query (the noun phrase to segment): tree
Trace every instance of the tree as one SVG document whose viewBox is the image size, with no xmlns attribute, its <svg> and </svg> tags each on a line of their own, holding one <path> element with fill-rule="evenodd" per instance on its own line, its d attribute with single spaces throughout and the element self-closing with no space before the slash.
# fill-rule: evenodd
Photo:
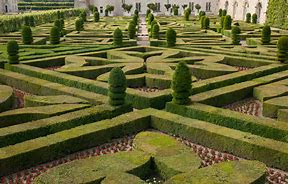
<svg viewBox="0 0 288 184">
<path fill-rule="evenodd" d="M 164 5 L 167 11 L 169 11 L 169 9 L 173 6 L 170 4 L 166 4 Z"/>
<path fill-rule="evenodd" d="M 29 24 L 31 27 L 35 27 L 35 21 L 34 16 L 29 16 Z"/>
<path fill-rule="evenodd" d="M 174 16 L 178 16 L 179 12 L 178 13 L 179 6 L 174 4 L 173 7 L 172 6 Z"/>
<path fill-rule="evenodd" d="M 240 43 L 240 35 L 241 31 L 239 27 L 237 26 L 235 26 L 233 27 L 231 33 L 232 31 L 232 44 L 235 45 L 239 45 Z"/>
<path fill-rule="evenodd" d="M 136 9 L 135 9 L 134 13 L 134 17 L 136 15 L 138 19 L 139 15 L 139 11 Z"/>
<path fill-rule="evenodd" d="M 113 38 L 113 42 L 114 46 L 118 46 L 116 47 L 121 46 L 122 46 L 123 42 L 123 34 L 120 28 L 118 28 L 114 31 Z"/>
<path fill-rule="evenodd" d="M 126 77 L 123 71 L 118 67 L 116 67 L 112 69 L 109 75 L 108 83 L 109 85 L 108 95 L 109 97 L 109 104 L 113 106 L 117 106 L 125 104 L 126 90 L 127 86 Z"/>
<path fill-rule="evenodd" d="M 269 44 L 271 40 L 271 30 L 270 26 L 266 25 L 265 25 L 262 30 L 262 32 L 261 41 L 263 45 Z"/>
<path fill-rule="evenodd" d="M 198 3 L 197 5 L 196 3 L 195 8 L 199 14 L 199 10 L 201 9 L 201 7 Z"/>
<path fill-rule="evenodd" d="M 106 9 L 109 13 L 113 12 L 115 8 L 113 8 L 115 7 L 111 5 L 107 5 L 106 8 Z"/>
<path fill-rule="evenodd" d="M 209 29 L 210 25 L 210 19 L 209 18 L 205 16 L 204 21 L 204 29 Z"/>
<path fill-rule="evenodd" d="M 82 11 L 80 14 L 80 19 L 81 17 L 83 21 L 86 22 L 87 20 L 87 15 L 86 11 Z"/>
<path fill-rule="evenodd" d="M 151 12 L 148 16 L 148 25 L 150 25 L 154 19 L 154 16 Z"/>
<path fill-rule="evenodd" d="M 189 21 L 190 13 L 188 10 L 185 10 L 184 15 L 185 20 L 188 21 Z"/>
<path fill-rule="evenodd" d="M 226 16 L 222 16 L 220 20 L 220 24 L 222 29 L 224 28 L 224 21 Z"/>
<path fill-rule="evenodd" d="M 155 24 L 154 24 L 152 28 L 152 38 L 155 39 L 159 39 L 159 34 L 160 28 L 158 24 L 159 23 Z"/>
<path fill-rule="evenodd" d="M 278 51 L 277 55 L 278 57 L 278 62 L 279 60 L 282 64 L 283 63 L 287 62 L 288 58 L 288 36 L 281 36 L 278 41 L 277 45 Z"/>
<path fill-rule="evenodd" d="M 172 102 L 181 105 L 185 105 L 189 103 L 190 101 L 189 97 L 191 92 L 192 84 L 191 86 L 192 81 L 191 77 L 191 73 L 188 66 L 187 65 L 184 61 L 182 61 L 178 63 L 175 70 L 173 74 L 172 84 L 171 86 L 173 91 L 172 94 L 173 97 Z"/>
<path fill-rule="evenodd" d="M 258 20 L 257 14 L 254 13 L 252 16 L 252 23 L 255 24 L 257 23 L 257 18 Z"/>
<path fill-rule="evenodd" d="M 182 7 L 185 12 L 185 9 L 189 6 L 187 4 L 183 4 Z"/>
<path fill-rule="evenodd" d="M 61 37 L 60 31 L 58 27 L 55 26 L 51 28 L 50 35 L 50 44 L 54 44 L 52 45 L 56 44 L 59 44 L 60 42 L 60 35 Z"/>
<path fill-rule="evenodd" d="M 155 3 L 150 3 L 146 5 L 148 6 L 147 7 L 153 11 L 154 13 L 157 9 L 157 7 Z"/>
<path fill-rule="evenodd" d="M 139 19 L 138 15 L 135 14 L 133 17 L 133 21 L 135 25 L 138 25 L 138 17 Z"/>
<path fill-rule="evenodd" d="M 126 10 L 129 14 L 133 6 L 132 4 L 128 5 L 129 4 L 122 4 L 122 8 L 123 8 L 125 12 Z"/>
<path fill-rule="evenodd" d="M 176 45 L 176 39 L 177 35 L 175 30 L 173 28 L 169 28 L 166 32 L 166 37 L 167 45 L 168 47 L 172 47 Z"/>
<path fill-rule="evenodd" d="M 246 16 L 246 23 L 251 23 L 251 13 L 247 13 Z"/>
<path fill-rule="evenodd" d="M 130 39 L 134 39 L 136 35 L 136 26 L 134 22 L 132 20 L 129 24 L 128 29 L 128 35 Z"/>
<path fill-rule="evenodd" d="M 224 23 L 224 29 L 226 30 L 230 30 L 231 28 L 232 20 L 230 15 L 226 15 L 228 16 L 225 16 Z"/>
<path fill-rule="evenodd" d="M 200 20 L 201 29 L 204 29 L 205 25 L 205 20 L 206 16 L 202 16 L 201 15 Z"/>
<path fill-rule="evenodd" d="M 218 14 L 219 17 L 222 17 L 222 14 L 223 10 L 221 9 L 219 9 Z"/>
<path fill-rule="evenodd" d="M 150 8 L 149 10 L 148 8 L 146 11 L 146 18 L 148 18 L 148 17 L 151 12 Z"/>
<path fill-rule="evenodd" d="M 30 26 L 30 20 L 29 16 L 25 16 L 24 19 L 24 25 L 26 26 Z"/>
<path fill-rule="evenodd" d="M 99 22 L 100 18 L 100 14 L 97 10 L 95 13 L 94 11 L 94 20 L 95 22 Z"/>
<path fill-rule="evenodd" d="M 25 44 L 29 45 L 33 43 L 33 39 L 32 32 L 31 28 L 28 26 L 23 26 L 22 29 L 22 36 L 23 44 Z"/>
<path fill-rule="evenodd" d="M 226 16 L 227 14 L 227 10 L 225 8 L 222 12 L 222 16 Z"/>
<path fill-rule="evenodd" d="M 18 64 L 19 62 L 19 46 L 17 42 L 13 40 L 14 41 L 9 41 L 7 44 L 8 61 L 11 64 Z"/>
<path fill-rule="evenodd" d="M 76 18 L 75 24 L 75 28 L 78 33 L 79 33 L 79 32 L 84 30 L 84 22 L 82 18 L 78 18 L 77 20 Z"/>
<path fill-rule="evenodd" d="M 205 11 L 200 11 L 199 16 L 201 17 L 206 15 Z"/>
</svg>

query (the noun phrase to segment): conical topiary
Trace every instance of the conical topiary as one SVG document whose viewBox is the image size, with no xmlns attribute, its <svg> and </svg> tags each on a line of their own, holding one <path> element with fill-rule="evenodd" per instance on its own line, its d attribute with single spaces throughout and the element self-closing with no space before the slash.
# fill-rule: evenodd
<svg viewBox="0 0 288 184">
<path fill-rule="evenodd" d="M 60 38 L 61 34 L 59 28 L 55 26 L 51 28 L 50 35 L 50 44 L 59 44 L 60 42 Z"/>
<path fill-rule="evenodd" d="M 246 16 L 246 23 L 251 23 L 251 13 L 247 13 Z"/>
<path fill-rule="evenodd" d="M 79 32 L 84 30 L 84 22 L 82 18 L 78 18 L 77 20 L 76 18 L 75 24 L 75 28 L 78 33 L 79 33 Z"/>
<path fill-rule="evenodd" d="M 277 45 L 278 51 L 277 55 L 278 57 L 278 62 L 279 60 L 282 64 L 283 63 L 287 62 L 288 58 L 288 36 L 281 36 L 278 41 Z"/>
<path fill-rule="evenodd" d="M 29 45 L 33 43 L 33 39 L 32 32 L 31 28 L 28 26 L 23 26 L 22 29 L 22 38 L 23 44 Z"/>
<path fill-rule="evenodd" d="M 116 47 L 121 46 L 122 46 L 123 42 L 123 34 L 120 28 L 118 28 L 114 31 L 113 38 L 113 42 L 114 46 L 118 46 Z"/>
<path fill-rule="evenodd" d="M 159 34 L 160 28 L 158 24 L 154 24 L 154 26 L 152 28 L 152 38 L 155 39 L 159 39 Z"/>
<path fill-rule="evenodd" d="M 11 64 L 18 64 L 19 62 L 19 46 L 17 42 L 15 41 L 9 41 L 7 44 L 8 61 Z"/>
<path fill-rule="evenodd" d="M 256 13 L 255 12 L 252 16 L 252 23 L 255 24 L 257 23 L 257 20 L 258 18 Z"/>
<path fill-rule="evenodd" d="M 230 30 L 231 29 L 232 19 L 230 15 L 226 15 L 228 16 L 225 16 L 224 23 L 224 29 L 226 30 Z"/>
<path fill-rule="evenodd" d="M 234 26 L 232 29 L 231 34 L 232 32 L 232 44 L 235 45 L 239 45 L 240 43 L 240 38 L 241 28 L 240 30 L 239 26 Z"/>
<path fill-rule="evenodd" d="M 109 75 L 108 84 L 109 82 L 109 89 L 108 93 L 109 99 L 109 104 L 113 106 L 117 106 L 122 105 L 125 103 L 126 89 L 127 85 L 126 82 L 126 78 L 124 72 L 118 67 L 116 67 L 112 69 Z"/>
<path fill-rule="evenodd" d="M 95 22 L 99 22 L 100 18 L 100 14 L 97 10 L 95 13 L 94 11 L 94 20 Z"/>
<path fill-rule="evenodd" d="M 177 64 L 177 65 L 173 75 L 172 84 L 171 86 L 173 91 L 172 94 L 173 97 L 172 102 L 180 105 L 184 105 L 189 103 L 190 102 L 189 97 L 191 92 L 192 84 L 191 73 L 187 65 L 184 61 L 182 61 Z"/>
<path fill-rule="evenodd" d="M 134 22 L 135 21 L 131 21 L 129 24 L 128 29 L 128 33 L 129 39 L 134 39 L 136 35 L 136 26 Z"/>
<path fill-rule="evenodd" d="M 266 25 L 265 25 L 262 30 L 262 34 L 261 39 L 262 44 L 266 45 L 264 44 L 269 44 L 271 40 L 271 30 L 270 26 Z"/>
<path fill-rule="evenodd" d="M 173 28 L 169 28 L 166 32 L 166 37 L 167 45 L 168 47 L 172 47 L 176 45 L 176 39 L 177 35 L 175 30 Z"/>
</svg>

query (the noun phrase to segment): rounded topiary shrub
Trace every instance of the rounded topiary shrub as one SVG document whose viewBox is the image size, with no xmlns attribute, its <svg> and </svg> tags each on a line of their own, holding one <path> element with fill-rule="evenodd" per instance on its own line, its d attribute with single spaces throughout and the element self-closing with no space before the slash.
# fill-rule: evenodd
<svg viewBox="0 0 288 184">
<path fill-rule="evenodd" d="M 247 13 L 246 16 L 246 23 L 251 23 L 251 13 Z"/>
<path fill-rule="evenodd" d="M 152 38 L 155 39 L 159 39 L 159 34 L 160 28 L 158 24 L 154 24 L 154 26 L 152 28 Z"/>
<path fill-rule="evenodd" d="M 29 26 L 34 27 L 35 27 L 35 21 L 34 16 L 29 16 Z"/>
<path fill-rule="evenodd" d="M 231 34 L 232 32 L 232 44 L 235 45 L 239 45 L 240 43 L 240 36 L 241 30 L 238 26 L 234 26 L 232 29 Z"/>
<path fill-rule="evenodd" d="M 18 64 L 19 62 L 19 46 L 17 42 L 15 41 L 9 41 L 7 44 L 7 48 L 8 60 L 10 64 Z"/>
<path fill-rule="evenodd" d="M 172 94 L 173 97 L 172 102 L 177 104 L 184 105 L 189 103 L 190 102 L 189 98 L 191 91 L 192 84 L 191 86 L 192 81 L 191 77 L 191 73 L 187 65 L 184 61 L 182 61 L 178 63 L 174 72 L 171 86 L 173 91 Z"/>
<path fill-rule="evenodd" d="M 112 69 L 109 75 L 108 84 L 109 82 L 109 89 L 108 93 L 109 99 L 109 104 L 113 106 L 117 106 L 125 104 L 126 90 L 127 85 L 126 82 L 126 77 L 123 71 L 118 67 L 116 67 Z"/>
<path fill-rule="evenodd" d="M 278 57 L 278 62 L 279 60 L 282 64 L 283 63 L 287 62 L 288 58 L 288 36 L 281 36 L 278 41 L 277 45 L 278 51 L 277 55 Z"/>
<path fill-rule="evenodd" d="M 225 16 L 224 23 L 224 29 L 226 30 L 230 30 L 231 29 L 232 19 L 230 15 L 226 15 L 228 16 Z"/>
<path fill-rule="evenodd" d="M 270 26 L 266 25 L 265 25 L 262 30 L 262 34 L 261 39 L 262 44 L 266 45 L 264 44 L 269 44 L 271 40 L 271 30 Z"/>
<path fill-rule="evenodd" d="M 185 10 L 184 15 L 184 19 L 187 21 L 189 21 L 190 13 L 188 10 Z"/>
<path fill-rule="evenodd" d="M 227 10 L 225 8 L 222 12 L 222 16 L 226 16 L 227 14 Z"/>
<path fill-rule="evenodd" d="M 204 29 L 209 29 L 210 25 L 210 19 L 209 18 L 205 16 L 204 21 Z"/>
<path fill-rule="evenodd" d="M 177 38 L 176 31 L 174 29 L 170 28 L 166 31 L 166 37 L 167 45 L 168 47 L 172 47 L 176 45 L 176 36 Z"/>
<path fill-rule="evenodd" d="M 80 14 L 80 19 L 81 17 L 83 21 L 86 22 L 87 20 L 87 15 L 86 11 L 82 11 Z"/>
<path fill-rule="evenodd" d="M 114 31 L 113 38 L 113 42 L 114 46 L 122 46 L 123 42 L 123 34 L 120 28 L 118 28 Z"/>
<path fill-rule="evenodd" d="M 221 17 L 223 12 L 223 10 L 221 9 L 219 9 L 218 14 L 219 17 Z"/>
<path fill-rule="evenodd" d="M 94 11 L 94 20 L 95 22 L 99 22 L 100 18 L 100 14 L 97 10 L 95 13 Z"/>
<path fill-rule="evenodd" d="M 84 20 L 83 22 L 82 18 L 78 18 L 75 22 L 75 27 L 76 31 L 78 31 L 79 32 L 84 30 Z"/>
<path fill-rule="evenodd" d="M 136 26 L 134 22 L 132 20 L 129 24 L 128 29 L 128 33 L 129 39 L 134 39 L 136 35 Z"/>
<path fill-rule="evenodd" d="M 257 18 L 258 20 L 257 14 L 254 13 L 252 16 L 252 23 L 255 24 L 257 23 Z"/>
<path fill-rule="evenodd" d="M 22 38 L 23 44 L 25 44 L 29 45 L 33 43 L 33 37 L 31 28 L 28 26 L 23 26 L 22 29 Z"/>
<path fill-rule="evenodd" d="M 61 35 L 60 31 L 58 27 L 55 26 L 51 28 L 50 35 L 50 44 L 58 44 L 60 43 L 60 39 Z"/>
</svg>

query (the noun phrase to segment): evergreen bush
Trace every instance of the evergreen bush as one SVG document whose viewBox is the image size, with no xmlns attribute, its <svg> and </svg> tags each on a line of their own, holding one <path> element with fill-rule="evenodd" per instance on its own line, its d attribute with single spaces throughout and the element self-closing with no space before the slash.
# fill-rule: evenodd
<svg viewBox="0 0 288 184">
<path fill-rule="evenodd" d="M 205 17 L 207 16 L 201 16 L 200 19 L 200 23 L 201 29 L 205 29 L 204 28 L 205 24 L 204 26 L 205 22 Z"/>
<path fill-rule="evenodd" d="M 76 18 L 75 24 L 75 28 L 78 33 L 79 33 L 79 32 L 84 30 L 84 22 L 82 18 L 78 18 L 77 20 Z"/>
<path fill-rule="evenodd" d="M 23 26 L 22 29 L 22 38 L 23 44 L 29 45 L 33 43 L 33 37 L 31 28 L 28 26 Z"/>
<path fill-rule="evenodd" d="M 19 62 L 19 46 L 17 42 L 15 41 L 9 41 L 7 44 L 8 61 L 11 64 L 18 64 Z"/>
<path fill-rule="evenodd" d="M 172 7 L 174 16 L 178 16 L 179 14 L 179 10 L 178 12 L 179 6 L 177 5 L 175 5 Z"/>
<path fill-rule="evenodd" d="M 185 20 L 188 21 L 189 21 L 190 13 L 189 11 L 185 10 L 184 15 Z"/>
<path fill-rule="evenodd" d="M 209 18 L 205 16 L 204 21 L 204 29 L 209 29 L 210 25 L 210 19 Z"/>
<path fill-rule="evenodd" d="M 129 24 L 128 29 L 128 33 L 129 39 L 134 39 L 136 35 L 136 26 L 134 22 L 135 21 L 131 21 Z"/>
<path fill-rule="evenodd" d="M 138 15 L 135 14 L 133 17 L 133 21 L 135 25 L 138 25 L 138 17 L 139 19 Z"/>
<path fill-rule="evenodd" d="M 189 103 L 190 101 L 189 97 L 190 95 L 192 86 L 191 73 L 188 66 L 187 65 L 184 61 L 182 61 L 178 63 L 174 72 L 171 86 L 173 91 L 172 94 L 173 97 L 172 102 L 181 105 L 185 105 Z"/>
<path fill-rule="evenodd" d="M 154 16 L 151 12 L 148 16 L 148 25 L 151 25 L 151 23 L 154 19 Z"/>
<path fill-rule="evenodd" d="M 246 23 L 251 23 L 251 13 L 247 13 L 246 16 Z"/>
<path fill-rule="evenodd" d="M 123 42 L 123 34 L 120 28 L 118 28 L 114 31 L 113 38 L 113 42 L 114 46 L 118 46 L 116 47 L 121 46 L 122 46 Z"/>
<path fill-rule="evenodd" d="M 166 37 L 167 45 L 168 47 L 172 47 L 176 45 L 176 39 L 177 35 L 175 30 L 173 28 L 169 28 L 166 32 Z"/>
<path fill-rule="evenodd" d="M 199 16 L 201 17 L 206 15 L 205 11 L 200 11 Z"/>
<path fill-rule="evenodd" d="M 148 8 L 146 11 L 146 18 L 148 18 L 148 17 L 151 12 L 150 8 L 149 10 Z"/>
<path fill-rule="evenodd" d="M 225 9 L 223 10 L 222 11 L 222 16 L 226 16 L 227 14 L 227 10 Z"/>
<path fill-rule="evenodd" d="M 220 24 L 222 29 L 224 28 L 224 21 L 226 16 L 222 16 L 220 20 Z"/>
<path fill-rule="evenodd" d="M 134 16 L 135 14 L 138 18 L 139 16 L 139 11 L 136 9 L 134 12 Z"/>
<path fill-rule="evenodd" d="M 54 26 L 51 28 L 50 35 L 50 44 L 58 44 L 60 43 L 60 39 L 61 35 L 60 30 L 58 27 Z"/>
<path fill-rule="evenodd" d="M 222 14 L 223 10 L 221 9 L 219 9 L 218 14 L 219 17 L 222 17 Z"/>
<path fill-rule="evenodd" d="M 152 28 L 152 38 L 155 39 L 159 39 L 159 34 L 160 28 L 158 23 L 156 24 L 154 24 Z"/>
<path fill-rule="evenodd" d="M 82 11 L 80 14 L 80 19 L 81 17 L 83 21 L 86 22 L 87 20 L 87 15 L 86 11 Z"/>
<path fill-rule="evenodd" d="M 241 31 L 239 27 L 238 26 L 234 26 L 232 29 L 231 34 L 232 32 L 232 44 L 235 45 L 239 45 L 240 43 L 240 35 Z"/>
<path fill-rule="evenodd" d="M 225 16 L 224 23 L 224 29 L 226 30 L 230 30 L 231 28 L 232 20 L 230 15 L 226 15 L 228 16 Z"/>
<path fill-rule="evenodd" d="M 278 51 L 277 55 L 278 57 L 278 61 L 280 61 L 282 63 L 286 63 L 288 59 L 288 36 L 281 36 L 278 41 L 277 45 Z"/>
<path fill-rule="evenodd" d="M 257 23 L 257 20 L 258 18 L 256 13 L 255 12 L 252 16 L 252 23 L 255 24 Z"/>
<path fill-rule="evenodd" d="M 25 16 L 24 19 L 24 25 L 26 26 L 30 26 L 30 20 L 29 16 Z"/>
<path fill-rule="evenodd" d="M 35 21 L 34 16 L 29 16 L 29 26 L 34 27 L 35 27 Z"/>
<path fill-rule="evenodd" d="M 109 85 L 109 89 L 108 93 L 109 99 L 109 104 L 113 106 L 117 106 L 125 104 L 126 90 L 127 86 L 126 81 L 126 77 L 123 71 L 118 67 L 116 67 L 112 69 L 109 75 L 108 83 Z"/>
<path fill-rule="evenodd" d="M 262 44 L 266 45 L 264 44 L 269 44 L 271 40 L 271 30 L 270 26 L 266 25 L 265 25 L 262 30 L 262 34 L 261 39 Z"/>
<path fill-rule="evenodd" d="M 94 22 L 99 22 L 100 18 L 100 14 L 97 10 L 95 13 L 94 11 Z"/>
</svg>

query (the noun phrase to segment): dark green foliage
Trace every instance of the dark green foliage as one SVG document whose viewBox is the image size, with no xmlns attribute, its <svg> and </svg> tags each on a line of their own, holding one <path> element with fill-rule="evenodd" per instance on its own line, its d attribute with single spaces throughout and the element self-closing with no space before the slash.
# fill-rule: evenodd
<svg viewBox="0 0 288 184">
<path fill-rule="evenodd" d="M 122 46 L 123 42 L 123 34 L 120 28 L 118 28 L 114 31 L 113 38 L 113 42 L 114 46 Z"/>
<path fill-rule="evenodd" d="M 220 22 L 221 28 L 224 28 L 224 21 L 226 16 L 222 16 Z"/>
<path fill-rule="evenodd" d="M 241 31 L 239 27 L 237 26 L 235 26 L 233 27 L 231 33 L 232 31 L 232 44 L 235 45 L 239 45 L 240 43 L 240 35 Z"/>
<path fill-rule="evenodd" d="M 157 22 L 155 19 L 151 22 L 151 32 L 153 27 L 153 26 L 158 23 Z"/>
<path fill-rule="evenodd" d="M 129 23 L 128 30 L 129 39 L 134 39 L 136 35 L 136 26 L 134 22 L 135 21 L 132 21 Z"/>
<path fill-rule="evenodd" d="M 192 84 L 191 76 L 192 78 L 191 73 L 188 66 L 187 65 L 184 61 L 182 61 L 178 63 L 174 72 L 172 82 L 172 86 L 171 86 L 173 91 L 172 94 L 173 97 L 172 102 L 177 104 L 184 105 L 189 103 L 190 102 L 189 98 L 191 90 L 191 82 Z"/>
<path fill-rule="evenodd" d="M 222 17 L 223 10 L 221 9 L 219 9 L 218 14 L 219 17 Z"/>
<path fill-rule="evenodd" d="M 60 11 L 57 11 L 57 19 L 61 19 L 61 15 Z"/>
<path fill-rule="evenodd" d="M 133 17 L 133 21 L 135 25 L 138 25 L 138 18 L 139 18 L 137 14 L 136 13 Z"/>
<path fill-rule="evenodd" d="M 192 12 L 191 8 L 190 7 L 185 10 L 189 13 L 189 16 Z"/>
<path fill-rule="evenodd" d="M 151 10 L 149 9 L 147 9 L 146 14 L 146 18 L 148 18 L 148 17 L 151 12 Z"/>
<path fill-rule="evenodd" d="M 61 31 L 62 27 L 62 24 L 60 20 L 61 19 L 57 19 L 56 21 L 55 19 L 54 26 L 59 28 Z"/>
<path fill-rule="evenodd" d="M 199 16 L 201 17 L 206 15 L 205 11 L 200 11 Z"/>
<path fill-rule="evenodd" d="M 187 10 L 185 10 L 184 15 L 185 20 L 188 21 L 189 21 L 190 12 Z"/>
<path fill-rule="evenodd" d="M 111 70 L 108 81 L 109 85 L 109 89 L 108 93 L 109 99 L 109 104 L 113 106 L 123 105 L 125 103 L 126 89 L 127 84 L 126 83 L 126 77 L 123 71 L 118 67 L 116 67 Z"/>
<path fill-rule="evenodd" d="M 98 13 L 98 9 L 95 5 L 93 8 L 93 13 L 95 14 L 97 11 Z"/>
<path fill-rule="evenodd" d="M 287 62 L 288 58 L 288 37 L 286 36 L 281 36 L 278 41 L 277 45 L 278 51 L 277 55 L 278 57 L 278 62 L 279 60 L 282 64 L 283 63 Z"/>
<path fill-rule="evenodd" d="M 271 30 L 270 26 L 266 25 L 265 25 L 262 30 L 262 35 L 261 40 L 262 44 L 269 44 L 271 40 Z"/>
<path fill-rule="evenodd" d="M 50 35 L 50 44 L 58 44 L 60 43 L 60 39 L 61 35 L 60 30 L 58 27 L 55 26 L 51 28 Z"/>
<path fill-rule="evenodd" d="M 169 28 L 166 32 L 166 37 L 167 45 L 168 47 L 172 47 L 176 45 L 176 39 L 177 35 L 175 30 L 173 28 Z"/>
<path fill-rule="evenodd" d="M 7 46 L 8 60 L 10 64 L 18 64 L 19 62 L 19 46 L 17 42 L 15 41 L 9 41 L 7 44 Z"/>
<path fill-rule="evenodd" d="M 257 18 L 258 20 L 257 14 L 254 13 L 252 16 L 252 23 L 255 24 L 257 23 Z"/>
<path fill-rule="evenodd" d="M 247 13 L 246 16 L 246 23 L 251 23 L 251 13 Z"/>
<path fill-rule="evenodd" d="M 134 16 L 135 14 L 138 18 L 139 15 L 139 11 L 137 10 L 136 10 L 134 12 Z"/>
<path fill-rule="evenodd" d="M 226 30 L 230 30 L 231 28 L 232 20 L 230 15 L 226 15 L 228 16 L 225 16 L 224 23 L 224 29 Z"/>
<path fill-rule="evenodd" d="M 82 11 L 80 14 L 80 16 L 83 20 L 85 23 L 87 20 L 87 15 L 86 11 Z"/>
<path fill-rule="evenodd" d="M 24 19 L 24 25 L 26 26 L 30 26 L 30 20 L 29 16 L 25 16 Z"/>
<path fill-rule="evenodd" d="M 226 16 L 227 14 L 227 10 L 223 10 L 222 12 L 222 16 Z"/>
<path fill-rule="evenodd" d="M 84 30 L 84 22 L 82 18 L 78 18 L 75 22 L 75 27 L 76 31 L 78 31 L 79 32 Z"/>
<path fill-rule="evenodd" d="M 35 27 L 35 21 L 34 16 L 29 16 L 29 24 L 31 27 Z"/>
<path fill-rule="evenodd" d="M 148 25 L 152 24 L 150 23 L 154 20 L 154 16 L 151 12 L 148 16 L 148 20 L 146 21 L 148 21 Z"/>
<path fill-rule="evenodd" d="M 172 6 L 174 16 L 178 16 L 179 12 L 179 10 L 178 12 L 179 6 L 177 5 L 173 5 L 173 8 Z"/>
<path fill-rule="evenodd" d="M 105 16 L 108 16 L 109 11 L 106 9 L 105 10 Z"/>
<path fill-rule="evenodd" d="M 22 38 L 23 44 L 25 44 L 29 45 L 33 43 L 33 39 L 32 32 L 31 28 L 28 26 L 23 26 L 22 29 Z"/>
<path fill-rule="evenodd" d="M 209 29 L 210 25 L 210 19 L 209 18 L 205 16 L 204 21 L 204 29 Z"/>
<path fill-rule="evenodd" d="M 100 18 L 100 14 L 97 10 L 95 13 L 94 11 L 94 20 L 95 22 L 99 22 Z"/>
<path fill-rule="evenodd" d="M 152 28 L 152 38 L 155 39 L 159 39 L 159 34 L 160 28 L 158 24 L 154 24 Z"/>
<path fill-rule="evenodd" d="M 206 16 L 202 16 L 201 15 L 200 20 L 201 29 L 204 29 L 205 24 L 204 26 L 205 23 L 205 20 Z"/>
</svg>

